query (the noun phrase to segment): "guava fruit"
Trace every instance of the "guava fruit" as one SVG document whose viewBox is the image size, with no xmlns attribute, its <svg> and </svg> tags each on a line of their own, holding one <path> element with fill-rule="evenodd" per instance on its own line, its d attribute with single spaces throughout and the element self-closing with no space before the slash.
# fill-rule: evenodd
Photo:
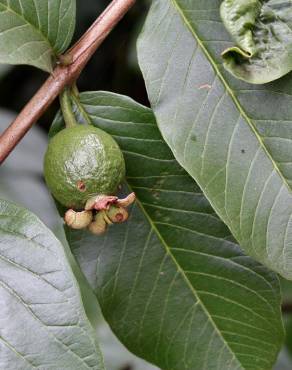
<svg viewBox="0 0 292 370">
<path fill-rule="evenodd" d="M 117 199 L 115 196 L 119 186 L 122 182 L 125 176 L 125 163 L 122 152 L 114 139 L 107 133 L 93 126 L 87 125 L 77 125 L 65 129 L 60 132 L 50 140 L 44 162 L 44 174 L 47 185 L 56 200 L 66 207 L 75 210 L 83 210 L 90 199 L 101 198 L 105 196 L 113 202 Z"/>
</svg>

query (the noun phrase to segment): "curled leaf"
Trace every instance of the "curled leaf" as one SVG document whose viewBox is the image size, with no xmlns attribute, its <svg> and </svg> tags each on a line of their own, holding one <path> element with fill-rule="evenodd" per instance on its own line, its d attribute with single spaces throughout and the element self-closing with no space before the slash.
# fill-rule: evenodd
<svg viewBox="0 0 292 370">
<path fill-rule="evenodd" d="M 221 5 L 221 17 L 226 28 L 233 38 L 237 45 L 226 49 L 222 54 L 225 68 L 236 77 L 251 83 L 257 84 L 261 84 L 273 81 L 283 76 L 292 70 L 292 7 L 290 1 L 258 0 L 224 0 Z"/>
</svg>

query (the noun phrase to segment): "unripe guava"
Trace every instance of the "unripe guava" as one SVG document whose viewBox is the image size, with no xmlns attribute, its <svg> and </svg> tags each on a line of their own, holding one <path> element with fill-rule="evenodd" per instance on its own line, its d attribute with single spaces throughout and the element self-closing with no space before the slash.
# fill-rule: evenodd
<svg viewBox="0 0 292 370">
<path fill-rule="evenodd" d="M 115 195 L 125 175 L 125 164 L 122 152 L 114 139 L 107 133 L 93 126 L 78 125 L 73 127 L 67 128 L 61 131 L 50 140 L 44 162 L 44 174 L 46 182 L 53 196 L 65 207 L 77 210 L 83 209 L 88 199 L 96 195 Z"/>
</svg>

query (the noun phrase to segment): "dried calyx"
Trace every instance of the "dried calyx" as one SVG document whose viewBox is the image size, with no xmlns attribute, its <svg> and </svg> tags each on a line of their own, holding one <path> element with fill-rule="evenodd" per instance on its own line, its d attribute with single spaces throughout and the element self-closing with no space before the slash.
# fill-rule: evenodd
<svg viewBox="0 0 292 370">
<path fill-rule="evenodd" d="M 96 235 L 101 235 L 106 232 L 108 225 L 111 225 L 115 223 L 122 223 L 128 220 L 129 215 L 126 208 L 134 202 L 136 198 L 134 193 L 130 193 L 127 197 L 123 199 L 113 196 L 100 195 L 95 197 L 90 198 L 86 204 L 84 211 L 78 212 L 71 209 L 66 212 L 64 219 L 66 224 L 73 229 L 83 229 L 87 228 L 92 233 Z"/>
<path fill-rule="evenodd" d="M 75 211 L 71 209 L 66 212 L 65 217 L 65 223 L 70 227 L 74 229 L 81 229 L 85 228 L 92 222 L 93 216 L 92 212 L 90 211 L 75 212 Z"/>
</svg>

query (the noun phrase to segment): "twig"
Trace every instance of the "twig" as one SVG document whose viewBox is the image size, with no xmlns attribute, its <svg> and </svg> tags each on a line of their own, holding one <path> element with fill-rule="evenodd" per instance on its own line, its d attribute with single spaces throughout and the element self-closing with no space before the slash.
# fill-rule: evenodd
<svg viewBox="0 0 292 370">
<path fill-rule="evenodd" d="M 51 75 L 23 109 L 12 123 L 3 133 L 0 138 L 0 164 L 4 161 L 11 152 L 38 119 L 39 119 L 65 87 L 74 83 L 96 50 L 120 20 L 134 4 L 136 0 L 113 0 L 111 3 L 88 30 L 72 48 L 63 56 L 63 60 L 68 60 L 72 63 L 67 66 L 61 65 L 57 66 Z"/>
</svg>

